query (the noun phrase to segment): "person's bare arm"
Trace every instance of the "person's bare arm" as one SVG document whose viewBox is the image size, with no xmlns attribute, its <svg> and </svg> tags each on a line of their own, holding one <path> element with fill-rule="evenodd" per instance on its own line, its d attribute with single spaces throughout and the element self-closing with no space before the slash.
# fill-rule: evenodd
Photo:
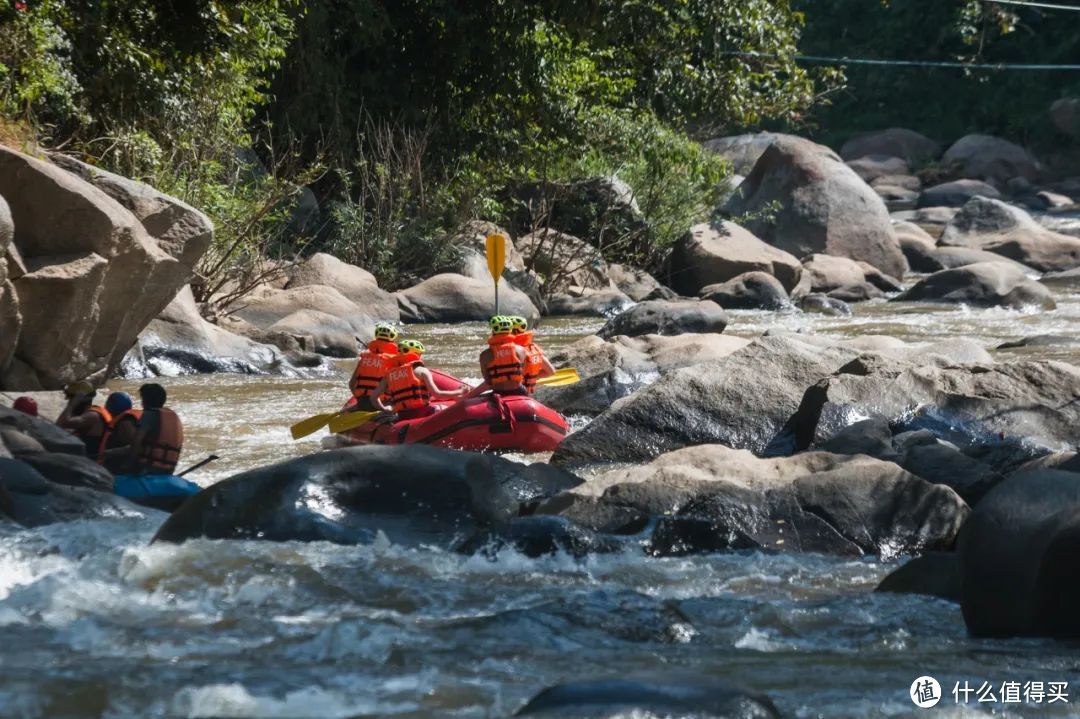
<svg viewBox="0 0 1080 719">
<path fill-rule="evenodd" d="M 553 375 L 556 371 L 554 367 L 551 363 L 546 356 L 542 356 L 542 368 L 540 374 L 540 378 L 547 377 Z"/>
<path fill-rule="evenodd" d="M 452 390 L 441 390 L 437 385 L 432 374 L 426 368 L 418 367 L 415 371 L 416 374 L 425 384 L 431 397 L 437 399 L 453 399 L 462 396 L 465 392 L 467 388 L 462 387 Z"/>
<path fill-rule="evenodd" d="M 384 411 L 391 411 L 391 408 L 389 407 L 382 401 L 381 396 L 386 393 L 388 384 L 387 378 L 385 376 L 374 389 L 369 393 L 369 397 L 373 405 Z"/>
<path fill-rule="evenodd" d="M 490 361 L 492 356 L 490 350 L 486 350 L 480 354 L 480 367 L 483 380 L 478 386 L 468 391 L 464 396 L 466 399 L 480 395 L 491 390 L 491 387 L 488 376 Z"/>
<path fill-rule="evenodd" d="M 97 413 L 88 411 L 78 415 L 73 416 L 74 409 L 88 402 L 89 398 L 86 394 L 78 394 L 71 398 L 57 419 L 56 424 L 62 428 L 76 432 L 91 433 L 102 419 Z"/>
</svg>

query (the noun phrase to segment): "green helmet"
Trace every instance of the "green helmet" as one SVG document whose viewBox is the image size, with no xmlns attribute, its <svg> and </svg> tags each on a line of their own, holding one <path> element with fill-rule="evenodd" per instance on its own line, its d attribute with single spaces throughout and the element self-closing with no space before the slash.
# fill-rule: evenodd
<svg viewBox="0 0 1080 719">
<path fill-rule="evenodd" d="M 492 335 L 497 335 L 512 334 L 514 326 L 510 317 L 503 315 L 495 315 L 490 318 L 489 325 Z"/>
<path fill-rule="evenodd" d="M 424 354 L 426 351 L 424 344 L 418 340 L 407 339 L 398 343 L 399 351 L 407 354 L 409 353 L 413 353 L 420 355 Z"/>
<path fill-rule="evenodd" d="M 512 323 L 514 333 L 522 333 L 528 331 L 528 322 L 526 318 L 522 316 L 510 316 L 509 318 Z"/>
<path fill-rule="evenodd" d="M 386 322 L 380 322 L 375 325 L 374 337 L 378 339 L 390 341 L 394 341 L 398 336 L 398 330 L 392 323 Z"/>
</svg>

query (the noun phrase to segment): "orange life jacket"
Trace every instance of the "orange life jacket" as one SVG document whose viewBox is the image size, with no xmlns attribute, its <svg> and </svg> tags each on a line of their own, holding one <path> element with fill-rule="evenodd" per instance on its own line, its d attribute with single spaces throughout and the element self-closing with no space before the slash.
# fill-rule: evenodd
<svg viewBox="0 0 1080 719">
<path fill-rule="evenodd" d="M 534 392 L 544 367 L 544 354 L 541 347 L 533 342 L 534 336 L 532 332 L 524 332 L 515 336 L 516 342 L 526 349 L 526 360 L 524 366 L 524 381 L 526 388 L 530 394 Z"/>
<path fill-rule="evenodd" d="M 76 436 L 84 442 L 85 451 L 88 458 L 96 461 L 98 459 L 101 441 L 104 436 L 107 432 L 111 422 L 111 415 L 104 407 L 96 405 L 90 405 L 83 414 L 92 413 L 96 414 L 101 418 L 102 428 L 100 431 L 95 430 L 92 433 L 83 431 L 75 431 Z"/>
<path fill-rule="evenodd" d="M 492 353 L 492 359 L 487 368 L 487 380 L 496 391 L 511 391 L 523 387 L 525 383 L 525 375 L 523 363 L 518 357 L 515 349 L 519 346 L 514 335 L 494 335 L 487 340 Z"/>
<path fill-rule="evenodd" d="M 369 343 L 366 348 L 359 356 L 357 365 L 348 385 L 356 398 L 368 396 L 378 385 L 394 365 L 398 350 L 396 344 L 387 340 L 376 339 Z"/>
<path fill-rule="evenodd" d="M 387 392 L 394 412 L 399 412 L 426 407 L 430 405 L 430 394 L 425 382 L 414 371 L 415 366 L 423 366 L 419 355 L 414 353 L 398 354 L 395 365 L 387 372 Z"/>
<path fill-rule="evenodd" d="M 131 419 L 137 425 L 142 415 L 142 411 L 135 409 L 129 409 L 114 417 L 112 419 L 101 441 L 97 461 L 99 464 L 106 465 L 106 459 L 104 455 L 104 450 L 117 448 L 111 442 L 114 431 L 119 424 L 126 419 Z"/>
<path fill-rule="evenodd" d="M 179 459 L 183 443 L 183 431 L 181 422 L 178 416 L 170 409 L 164 407 L 154 411 L 158 412 L 159 422 L 158 432 L 156 436 L 147 436 L 144 441 L 139 459 L 139 468 L 141 472 L 149 474 L 171 474 L 175 469 Z"/>
</svg>

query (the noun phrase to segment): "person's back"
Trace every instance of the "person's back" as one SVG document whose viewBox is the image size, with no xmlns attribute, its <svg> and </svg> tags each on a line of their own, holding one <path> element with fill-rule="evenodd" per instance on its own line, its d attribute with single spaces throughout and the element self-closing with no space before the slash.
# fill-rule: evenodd
<svg viewBox="0 0 1080 719">
<path fill-rule="evenodd" d="M 182 423 L 176 413 L 164 406 L 167 398 L 164 388 L 156 384 L 142 385 L 139 390 L 143 405 L 143 411 L 139 423 L 135 441 L 132 446 L 136 469 L 138 474 L 171 475 L 178 464 L 184 440 Z"/>
<path fill-rule="evenodd" d="M 489 347 L 482 352 L 480 359 L 481 369 L 486 382 L 495 393 L 502 394 L 527 394 L 525 386 L 525 373 L 526 351 L 514 338 L 512 321 L 506 316 L 492 317 L 489 323 L 492 333 L 488 340 Z"/>
<path fill-rule="evenodd" d="M 525 386 L 530 395 L 534 393 L 539 379 L 549 376 L 554 373 L 554 368 L 547 359 L 541 347 L 534 340 L 534 333 L 528 330 L 528 326 L 526 318 L 514 315 L 511 319 L 513 326 L 515 341 L 525 349 L 525 358 L 523 370 Z"/>
<path fill-rule="evenodd" d="M 436 384 L 432 375 L 424 366 L 421 358 L 426 349 L 422 342 L 414 340 L 405 340 L 400 343 L 400 350 L 394 365 L 377 387 L 373 389 L 370 395 L 373 404 L 380 409 L 392 411 L 398 415 L 398 419 L 414 419 L 432 414 L 435 410 L 431 405 L 431 399 L 444 399 L 460 397 L 466 390 L 462 388 L 455 390 L 440 390 Z M 383 398 L 384 394 L 389 403 L 389 408 Z"/>
<path fill-rule="evenodd" d="M 369 396 L 372 391 L 395 365 L 395 359 L 398 354 L 398 347 L 394 342 L 398 334 L 397 329 L 388 323 L 378 323 L 375 328 L 375 338 L 360 355 L 355 369 L 350 379 L 349 387 L 356 400 L 355 410 L 372 410 L 376 409 Z"/>
<path fill-rule="evenodd" d="M 69 384 L 64 390 L 69 402 L 56 421 L 57 425 L 70 431 L 83 442 L 86 456 L 94 461 L 98 460 L 102 440 L 112 419 L 105 407 L 93 404 L 95 393 L 93 386 L 83 380 Z"/>
<path fill-rule="evenodd" d="M 130 396 L 123 392 L 114 392 L 108 398 L 105 405 L 112 419 L 101 443 L 98 462 L 115 475 L 127 474 L 138 471 L 132 459 L 124 450 L 130 447 L 137 436 L 139 423 L 143 412 L 134 408 Z"/>
</svg>

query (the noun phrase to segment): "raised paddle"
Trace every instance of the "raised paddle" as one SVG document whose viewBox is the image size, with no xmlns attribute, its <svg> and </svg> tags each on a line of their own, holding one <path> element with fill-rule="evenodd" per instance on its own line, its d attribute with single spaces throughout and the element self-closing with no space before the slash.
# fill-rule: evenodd
<svg viewBox="0 0 1080 719">
<path fill-rule="evenodd" d="M 313 416 L 294 424 L 290 428 L 291 436 L 295 440 L 305 437 L 323 428 L 334 418 L 345 413 L 339 412 L 334 413 L 326 413 Z"/>
<path fill-rule="evenodd" d="M 381 413 L 378 411 L 360 411 L 356 412 L 349 412 L 343 413 L 333 418 L 329 423 L 329 429 L 331 433 L 335 434 L 349 431 L 369 421 Z"/>
<path fill-rule="evenodd" d="M 173 476 L 181 477 L 206 465 L 220 458 L 219 456 L 212 454 L 206 458 L 183 471 Z"/>
<path fill-rule="evenodd" d="M 495 310 L 494 314 L 499 315 L 499 282 L 505 267 L 506 251 L 506 239 L 504 235 L 498 234 L 494 234 L 486 237 L 486 254 L 489 271 L 495 283 Z"/>
</svg>

